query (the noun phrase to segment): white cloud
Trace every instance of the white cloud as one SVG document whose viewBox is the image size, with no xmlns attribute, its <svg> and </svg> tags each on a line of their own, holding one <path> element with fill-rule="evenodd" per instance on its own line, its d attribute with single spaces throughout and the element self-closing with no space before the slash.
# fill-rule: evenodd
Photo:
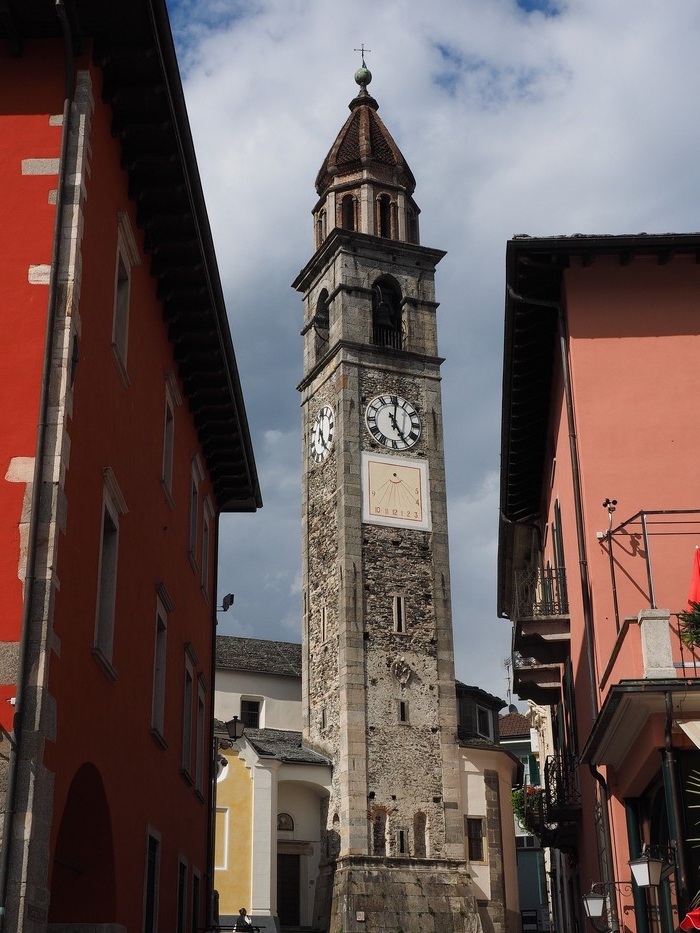
<svg viewBox="0 0 700 933">
<path fill-rule="evenodd" d="M 495 617 L 495 595 L 505 241 L 514 234 L 657 232 L 697 230 L 700 127 L 693 110 L 699 95 L 700 5 L 680 0 L 488 0 L 359 0 L 342 10 L 326 0 L 179 0 L 171 3 L 175 36 L 181 49 L 184 84 L 256 450 L 265 506 L 259 514 L 222 519 L 221 592 L 236 591 L 235 608 L 220 621 L 245 633 L 289 639 L 300 633 L 300 404 L 295 388 L 301 376 L 301 301 L 289 284 L 311 256 L 315 174 L 347 115 L 362 41 L 381 115 L 416 175 L 422 243 L 449 251 L 437 271 L 440 347 L 446 358 L 443 386 L 458 677 L 501 696 L 507 688 L 502 662 L 510 650 L 509 626 Z"/>
</svg>

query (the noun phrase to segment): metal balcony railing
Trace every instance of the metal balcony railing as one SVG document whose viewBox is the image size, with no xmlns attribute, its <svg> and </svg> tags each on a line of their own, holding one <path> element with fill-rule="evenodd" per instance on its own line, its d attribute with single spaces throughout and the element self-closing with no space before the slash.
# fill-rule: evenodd
<svg viewBox="0 0 700 933">
<path fill-rule="evenodd" d="M 545 761 L 545 802 L 547 823 L 565 822 L 574 820 L 581 807 L 581 796 L 579 784 L 578 767 L 577 759 L 569 753 L 563 752 L 556 755 L 548 756 Z"/>
<path fill-rule="evenodd" d="M 541 618 L 568 615 L 569 610 L 565 568 L 546 568 L 526 571 L 516 571 L 514 575 L 514 618 L 521 620 L 527 618 Z"/>
</svg>

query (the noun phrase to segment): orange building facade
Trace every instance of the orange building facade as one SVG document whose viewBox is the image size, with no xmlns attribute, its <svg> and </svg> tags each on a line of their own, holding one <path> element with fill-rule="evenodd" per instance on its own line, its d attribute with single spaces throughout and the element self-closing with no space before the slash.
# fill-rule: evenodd
<svg viewBox="0 0 700 933">
<path fill-rule="evenodd" d="M 671 931 L 679 927 L 700 888 L 697 810 L 700 775 L 700 654 L 682 627 L 700 529 L 697 477 L 700 443 L 694 430 L 697 360 L 700 344 L 697 311 L 700 295 L 699 236 L 515 238 L 508 243 L 499 556 L 499 613 L 513 621 L 515 689 L 519 696 L 551 709 L 554 737 L 530 818 L 543 843 L 551 848 L 555 919 L 559 933 L 592 926 L 600 930 Z M 644 856 L 662 860 L 661 883 L 647 888 L 631 883 L 630 861 Z M 592 889 L 606 900 L 602 920 L 585 919 L 583 896 Z"/>
<path fill-rule="evenodd" d="M 0 444 L 4 482 L 0 487 L 0 679 L 5 829 L 0 860 L 0 929 L 29 931 L 79 929 L 119 931 L 200 930 L 207 924 L 212 882 L 211 809 L 213 673 L 218 515 L 223 511 L 253 511 L 261 505 L 253 452 L 167 17 L 161 0 L 132 0 L 115 6 L 31 1 L 4 15 L 0 29 L 0 192 L 5 211 L 0 234 L 0 292 L 5 319 Z"/>
</svg>

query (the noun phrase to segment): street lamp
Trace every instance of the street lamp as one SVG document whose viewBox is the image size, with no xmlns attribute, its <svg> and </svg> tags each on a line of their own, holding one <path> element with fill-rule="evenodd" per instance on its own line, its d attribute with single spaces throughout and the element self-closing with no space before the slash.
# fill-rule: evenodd
<svg viewBox="0 0 700 933">
<path fill-rule="evenodd" d="M 245 723 L 236 716 L 233 717 L 233 718 L 225 723 L 227 732 L 232 741 L 237 741 L 243 736 L 245 728 Z"/>
</svg>

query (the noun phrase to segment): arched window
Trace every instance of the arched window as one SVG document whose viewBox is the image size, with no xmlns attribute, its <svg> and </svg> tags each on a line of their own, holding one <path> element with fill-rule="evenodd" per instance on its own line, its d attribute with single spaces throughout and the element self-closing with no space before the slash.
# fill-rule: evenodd
<svg viewBox="0 0 700 933">
<path fill-rule="evenodd" d="M 316 216 L 316 244 L 317 248 L 322 244 L 326 237 L 327 230 L 326 217 L 326 212 L 323 208 Z"/>
<path fill-rule="evenodd" d="M 407 236 L 408 242 L 415 244 L 419 244 L 418 225 L 418 217 L 416 211 L 410 207 L 407 212 Z"/>
<path fill-rule="evenodd" d="M 355 210 L 355 200 L 353 196 L 348 194 L 343 197 L 341 205 L 341 211 L 342 215 L 341 220 L 342 227 L 347 230 L 353 231 L 356 229 Z"/>
<path fill-rule="evenodd" d="M 373 341 L 375 345 L 397 349 L 402 349 L 401 313 L 401 296 L 398 288 L 391 279 L 381 278 L 372 286 L 372 309 Z"/>
<path fill-rule="evenodd" d="M 391 201 L 388 194 L 381 194 L 377 201 L 377 211 L 378 215 L 377 232 L 380 237 L 391 238 Z"/>
<path fill-rule="evenodd" d="M 325 353 L 328 347 L 329 337 L 329 322 L 328 291 L 324 288 L 320 294 L 317 302 L 315 314 L 313 319 L 314 339 L 314 350 L 315 360 L 319 360 Z"/>
</svg>

